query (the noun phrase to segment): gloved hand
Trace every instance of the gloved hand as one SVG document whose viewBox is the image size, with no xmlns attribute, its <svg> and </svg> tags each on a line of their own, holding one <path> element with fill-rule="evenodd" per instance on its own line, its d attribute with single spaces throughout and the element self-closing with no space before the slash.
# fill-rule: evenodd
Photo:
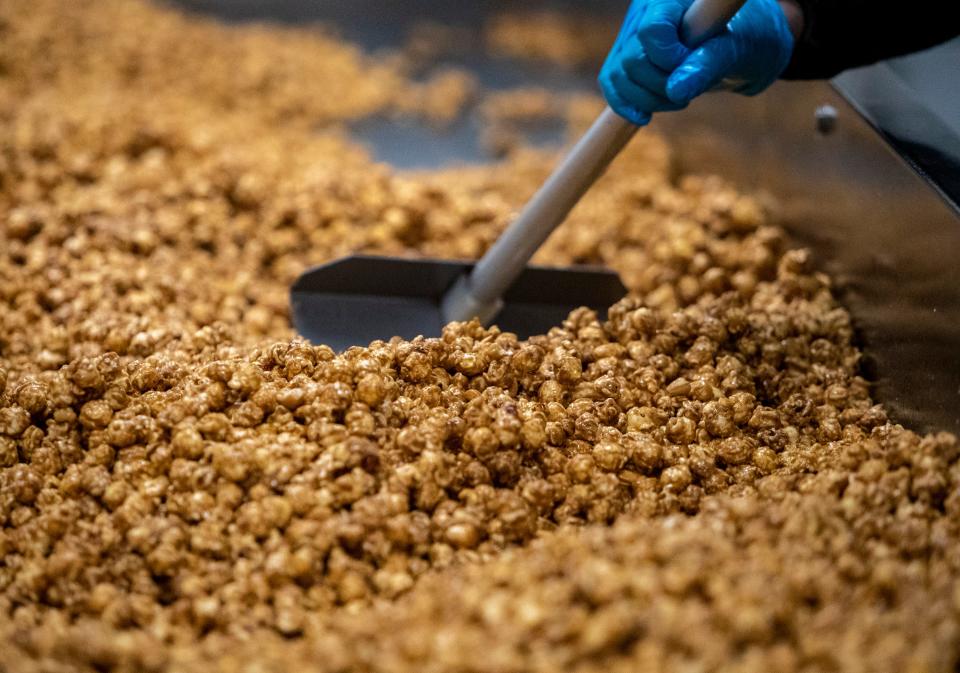
<svg viewBox="0 0 960 673">
<path fill-rule="evenodd" d="M 759 93 L 775 82 L 789 64 L 794 46 L 794 38 L 786 17 L 777 0 L 749 0 L 729 23 L 725 31 L 691 51 L 680 39 L 682 17 L 694 0 L 633 0 L 619 35 L 601 71 L 599 80 L 605 99 L 617 113 L 640 127 L 647 124 L 653 112 L 676 110 L 686 107 L 694 98 L 711 89 L 721 88 L 751 95 Z"/>
</svg>

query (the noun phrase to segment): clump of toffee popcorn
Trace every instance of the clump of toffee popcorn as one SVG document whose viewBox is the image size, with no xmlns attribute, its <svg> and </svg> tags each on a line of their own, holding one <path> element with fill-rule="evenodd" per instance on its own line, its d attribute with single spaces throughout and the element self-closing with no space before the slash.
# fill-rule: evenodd
<svg viewBox="0 0 960 673">
<path fill-rule="evenodd" d="M 787 252 L 762 203 L 711 177 L 672 179 L 668 147 L 648 136 L 630 150 L 539 256 L 545 263 L 602 262 L 618 268 L 632 292 L 603 322 L 582 309 L 548 334 L 526 340 L 473 324 L 450 324 L 440 339 L 381 342 L 340 355 L 291 337 L 286 312 L 286 286 L 305 266 L 354 250 L 469 258 L 481 254 L 547 172 L 551 158 L 520 150 L 504 165 L 401 177 L 371 163 L 328 125 L 375 111 L 397 111 L 388 91 L 403 91 L 402 71 L 376 64 L 332 38 L 273 28 L 224 28 L 129 0 L 4 3 L 0 115 L 10 130 L 0 141 L 0 522 L 0 665 L 8 670 L 658 670 L 953 670 L 959 657 L 960 449 L 952 436 L 920 437 L 889 423 L 859 376 L 849 320 L 804 251 Z M 387 84 L 316 100 L 305 93 L 339 77 Z M 298 67 L 332 62 L 307 85 Z M 594 110 L 573 102 L 569 115 L 576 124 Z M 201 54 L 209 68 L 185 70 Z"/>
<path fill-rule="evenodd" d="M 496 14 L 486 22 L 483 28 L 483 41 L 488 51 L 497 58 L 507 57 L 546 62 L 567 67 L 599 67 L 617 35 L 617 23 L 600 8 L 592 7 L 585 11 L 581 8 L 567 7 L 564 11 L 552 10 L 523 9 L 521 4 L 520 9 L 511 9 Z"/>
</svg>

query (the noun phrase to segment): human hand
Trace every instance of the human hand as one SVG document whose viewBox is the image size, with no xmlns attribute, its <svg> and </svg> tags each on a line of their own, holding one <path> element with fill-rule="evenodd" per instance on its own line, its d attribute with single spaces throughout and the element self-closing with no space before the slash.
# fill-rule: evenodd
<svg viewBox="0 0 960 673">
<path fill-rule="evenodd" d="M 697 96 L 712 89 L 725 89 L 751 95 L 759 93 L 776 81 L 790 62 L 795 40 L 786 5 L 794 5 L 792 0 L 748 0 L 720 34 L 691 49 L 681 41 L 683 15 L 695 0 L 633 0 L 618 37 L 601 71 L 599 80 L 605 99 L 616 112 L 636 125 L 642 126 L 650 122 L 651 113 L 683 109 Z"/>
</svg>

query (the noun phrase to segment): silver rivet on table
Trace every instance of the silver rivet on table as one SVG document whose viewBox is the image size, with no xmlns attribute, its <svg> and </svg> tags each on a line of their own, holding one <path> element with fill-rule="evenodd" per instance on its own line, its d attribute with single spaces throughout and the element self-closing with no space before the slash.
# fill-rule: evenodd
<svg viewBox="0 0 960 673">
<path fill-rule="evenodd" d="M 837 124 L 838 112 L 834 106 L 828 104 L 824 104 L 816 107 L 815 114 L 816 128 L 819 133 L 825 135 L 832 133 L 835 129 Z"/>
</svg>

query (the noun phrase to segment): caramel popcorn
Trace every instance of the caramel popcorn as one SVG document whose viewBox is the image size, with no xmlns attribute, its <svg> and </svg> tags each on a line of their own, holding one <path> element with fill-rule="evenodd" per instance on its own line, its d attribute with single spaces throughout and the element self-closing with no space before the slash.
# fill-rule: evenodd
<svg viewBox="0 0 960 673">
<path fill-rule="evenodd" d="M 555 156 L 520 146 L 501 164 L 402 175 L 375 164 L 343 134 L 339 124 L 373 114 L 417 114 L 445 123 L 477 92 L 470 74 L 446 71 L 421 84 L 410 81 L 401 58 L 376 60 L 319 29 L 221 25 L 136 0 L 12 0 L 0 6 L 0 114 L 7 132 L 0 139 L 0 665 L 4 671 L 557 671 L 699 670 L 712 671 L 954 671 L 960 658 L 960 446 L 952 435 L 919 436 L 891 423 L 860 375 L 851 321 L 804 250 L 789 250 L 763 202 L 712 176 L 674 175 L 669 146 L 651 133 L 638 138 L 537 256 L 545 264 L 602 263 L 618 270 L 631 292 L 603 317 L 581 308 L 547 333 L 523 340 L 495 326 L 453 322 L 434 338 L 384 339 L 340 354 L 292 334 L 286 301 L 289 284 L 307 266 L 353 252 L 471 258 L 483 253 L 548 173 Z M 600 105 L 581 96 L 556 102 L 527 91 L 487 99 L 490 121 L 558 113 L 574 136 Z"/>
</svg>

